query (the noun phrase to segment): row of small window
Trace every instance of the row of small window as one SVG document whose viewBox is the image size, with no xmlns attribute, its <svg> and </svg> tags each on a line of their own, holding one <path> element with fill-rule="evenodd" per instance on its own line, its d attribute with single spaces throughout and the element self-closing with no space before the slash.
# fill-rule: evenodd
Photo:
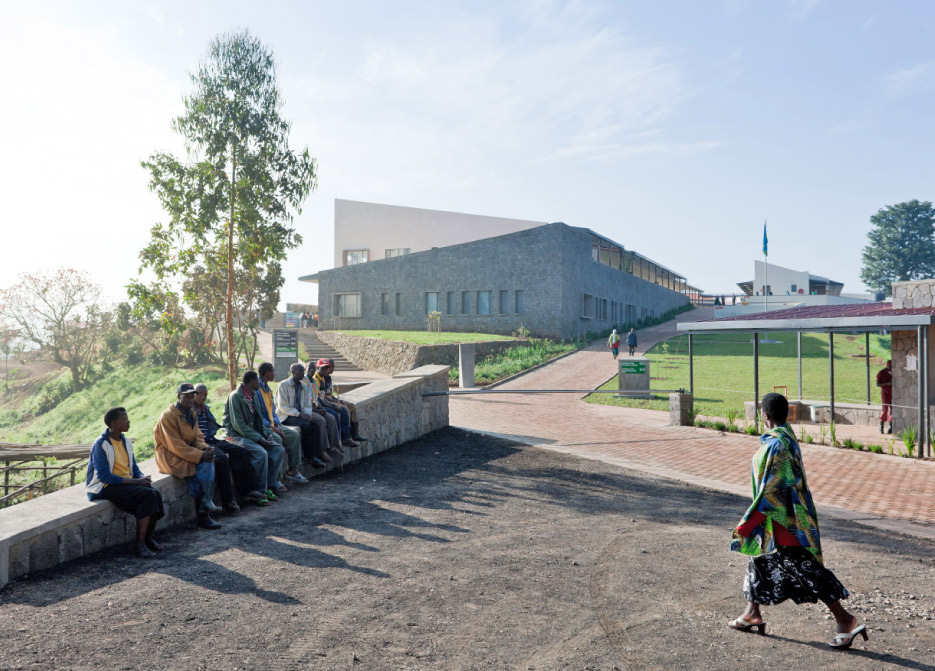
<svg viewBox="0 0 935 671">
<path fill-rule="evenodd" d="M 356 265 L 361 263 L 365 263 L 369 261 L 369 250 L 344 250 L 344 266 Z M 393 258 L 399 256 L 407 255 L 411 253 L 411 248 L 396 248 L 392 249 L 385 249 L 385 258 Z"/>
<path fill-rule="evenodd" d="M 444 294 L 445 315 L 488 315 L 493 314 L 493 306 L 494 291 L 449 291 Z M 333 312 L 335 317 L 361 317 L 361 297 L 359 293 L 349 294 L 335 294 L 333 298 Z M 524 290 L 513 290 L 513 305 L 510 305 L 510 290 L 499 290 L 498 295 L 497 313 L 503 315 L 512 314 L 521 315 L 525 313 Z M 381 293 L 381 316 L 400 316 L 403 312 L 404 293 Z M 441 312 L 442 292 L 424 292 L 424 313 Z"/>
<path fill-rule="evenodd" d="M 636 323 L 637 319 L 641 320 L 655 318 L 655 310 L 651 308 L 637 308 L 637 306 L 597 297 L 583 292 L 581 314 L 582 318 L 600 321 L 609 321 L 614 324 L 629 324 Z"/>
</svg>

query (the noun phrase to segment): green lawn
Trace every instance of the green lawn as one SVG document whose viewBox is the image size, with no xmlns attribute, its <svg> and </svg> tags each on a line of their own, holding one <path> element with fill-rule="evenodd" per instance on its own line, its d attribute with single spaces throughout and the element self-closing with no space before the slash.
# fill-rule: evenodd
<svg viewBox="0 0 935 671">
<path fill-rule="evenodd" d="M 732 409 L 743 415 L 743 402 L 753 399 L 753 364 L 751 334 L 698 334 L 694 339 L 695 410 L 701 415 L 724 417 L 727 410 Z M 787 386 L 790 397 L 798 397 L 797 357 L 796 333 L 788 332 L 769 332 L 769 338 L 779 340 L 782 344 L 760 344 L 759 395 L 772 391 L 774 386 Z M 864 336 L 835 334 L 835 398 L 838 402 L 866 402 L 866 372 L 864 356 Z M 683 335 L 657 344 L 647 353 L 651 361 L 652 388 L 665 389 L 688 388 L 687 336 Z M 803 334 L 803 398 L 811 400 L 827 400 L 830 396 L 827 334 Z M 879 390 L 875 385 L 875 374 L 890 356 L 890 336 L 871 335 L 871 403 L 880 404 Z M 585 400 L 591 403 L 668 410 L 668 397 L 662 395 L 652 400 L 620 399 L 608 394 L 592 395 Z M 617 385 L 616 377 L 600 388 L 613 390 Z"/>
<path fill-rule="evenodd" d="M 554 341 L 547 339 L 531 339 L 531 344 L 527 347 L 515 347 L 499 353 L 490 355 L 475 363 L 475 384 L 486 385 L 535 366 L 578 348 L 586 343 Z M 451 383 L 457 383 L 459 376 L 458 366 L 453 366 L 449 373 Z"/>
<path fill-rule="evenodd" d="M 168 369 L 148 364 L 118 368 L 90 387 L 72 395 L 44 414 L 0 429 L 0 441 L 20 443 L 61 444 L 91 443 L 104 431 L 103 416 L 109 407 L 120 406 L 126 407 L 132 424 L 128 434 L 134 442 L 136 458 L 142 460 L 151 457 L 154 449 L 153 426 L 163 410 L 176 400 L 176 388 L 181 382 L 204 383 L 209 387 L 209 400 L 219 421 L 227 394 L 221 390 L 227 388 L 226 373 L 219 368 L 181 369 Z"/>
<path fill-rule="evenodd" d="M 478 333 L 441 332 L 415 331 L 363 330 L 345 330 L 336 331 L 336 332 L 355 336 L 387 340 L 409 342 L 422 345 L 427 345 L 457 343 L 467 343 L 502 340 L 511 340 L 512 336 Z"/>
</svg>

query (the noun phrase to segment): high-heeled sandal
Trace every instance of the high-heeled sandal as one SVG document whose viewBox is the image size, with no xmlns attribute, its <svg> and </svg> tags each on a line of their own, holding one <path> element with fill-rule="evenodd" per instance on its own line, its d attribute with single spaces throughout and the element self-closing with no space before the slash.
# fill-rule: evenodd
<svg viewBox="0 0 935 671">
<path fill-rule="evenodd" d="M 755 629 L 758 635 L 765 635 L 766 627 L 766 622 L 756 623 L 752 623 L 748 622 L 741 617 L 739 617 L 734 620 L 729 622 L 728 626 L 736 630 L 748 633 Z"/>
<path fill-rule="evenodd" d="M 851 647 L 853 641 L 857 635 L 861 635 L 866 642 L 869 638 L 865 625 L 860 625 L 848 633 L 840 633 L 836 634 L 833 640 L 829 643 L 830 647 L 844 649 Z"/>
</svg>

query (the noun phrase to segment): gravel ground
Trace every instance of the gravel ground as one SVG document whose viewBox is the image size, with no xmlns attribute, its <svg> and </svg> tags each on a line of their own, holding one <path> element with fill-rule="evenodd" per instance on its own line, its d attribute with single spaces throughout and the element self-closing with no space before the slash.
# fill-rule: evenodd
<svg viewBox="0 0 935 671">
<path fill-rule="evenodd" d="M 746 559 L 728 551 L 729 532 L 747 505 L 747 500 L 576 458 L 448 429 L 316 481 L 269 508 L 247 510 L 216 533 L 182 529 L 162 533 L 167 550 L 159 560 L 140 561 L 123 552 L 104 553 L 10 585 L 0 593 L 0 669 L 726 669 L 935 669 L 932 594 L 935 590 L 935 565 L 931 543 L 862 528 L 829 517 L 822 520 L 826 562 L 853 593 L 848 605 L 870 628 L 870 640 L 845 653 L 827 648 L 834 629 L 823 607 L 786 604 L 765 610 L 768 637 L 732 632 L 724 624 L 743 610 L 740 586 Z"/>
</svg>

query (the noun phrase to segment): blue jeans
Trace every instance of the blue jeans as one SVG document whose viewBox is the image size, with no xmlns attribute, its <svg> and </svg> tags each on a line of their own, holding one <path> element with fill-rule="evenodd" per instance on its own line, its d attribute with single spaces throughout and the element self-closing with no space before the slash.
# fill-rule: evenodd
<svg viewBox="0 0 935 671">
<path fill-rule="evenodd" d="M 350 438 L 350 418 L 349 411 L 343 406 L 334 407 L 325 405 L 322 405 L 323 409 L 334 417 L 336 420 L 340 429 L 341 438 L 346 439 Z"/>
<path fill-rule="evenodd" d="M 273 445 L 269 448 L 265 448 L 252 440 L 238 435 L 229 436 L 225 439 L 231 443 L 244 448 L 248 451 L 252 470 L 256 478 L 256 490 L 263 493 L 272 488 L 273 484 L 278 480 L 285 456 L 285 451 L 278 436 L 274 434 L 272 435 Z"/>
<path fill-rule="evenodd" d="M 196 465 L 196 475 L 186 478 L 188 493 L 196 500 L 196 506 L 200 512 L 206 502 L 212 501 L 213 493 L 214 478 L 215 472 L 213 462 L 202 462 Z"/>
</svg>

